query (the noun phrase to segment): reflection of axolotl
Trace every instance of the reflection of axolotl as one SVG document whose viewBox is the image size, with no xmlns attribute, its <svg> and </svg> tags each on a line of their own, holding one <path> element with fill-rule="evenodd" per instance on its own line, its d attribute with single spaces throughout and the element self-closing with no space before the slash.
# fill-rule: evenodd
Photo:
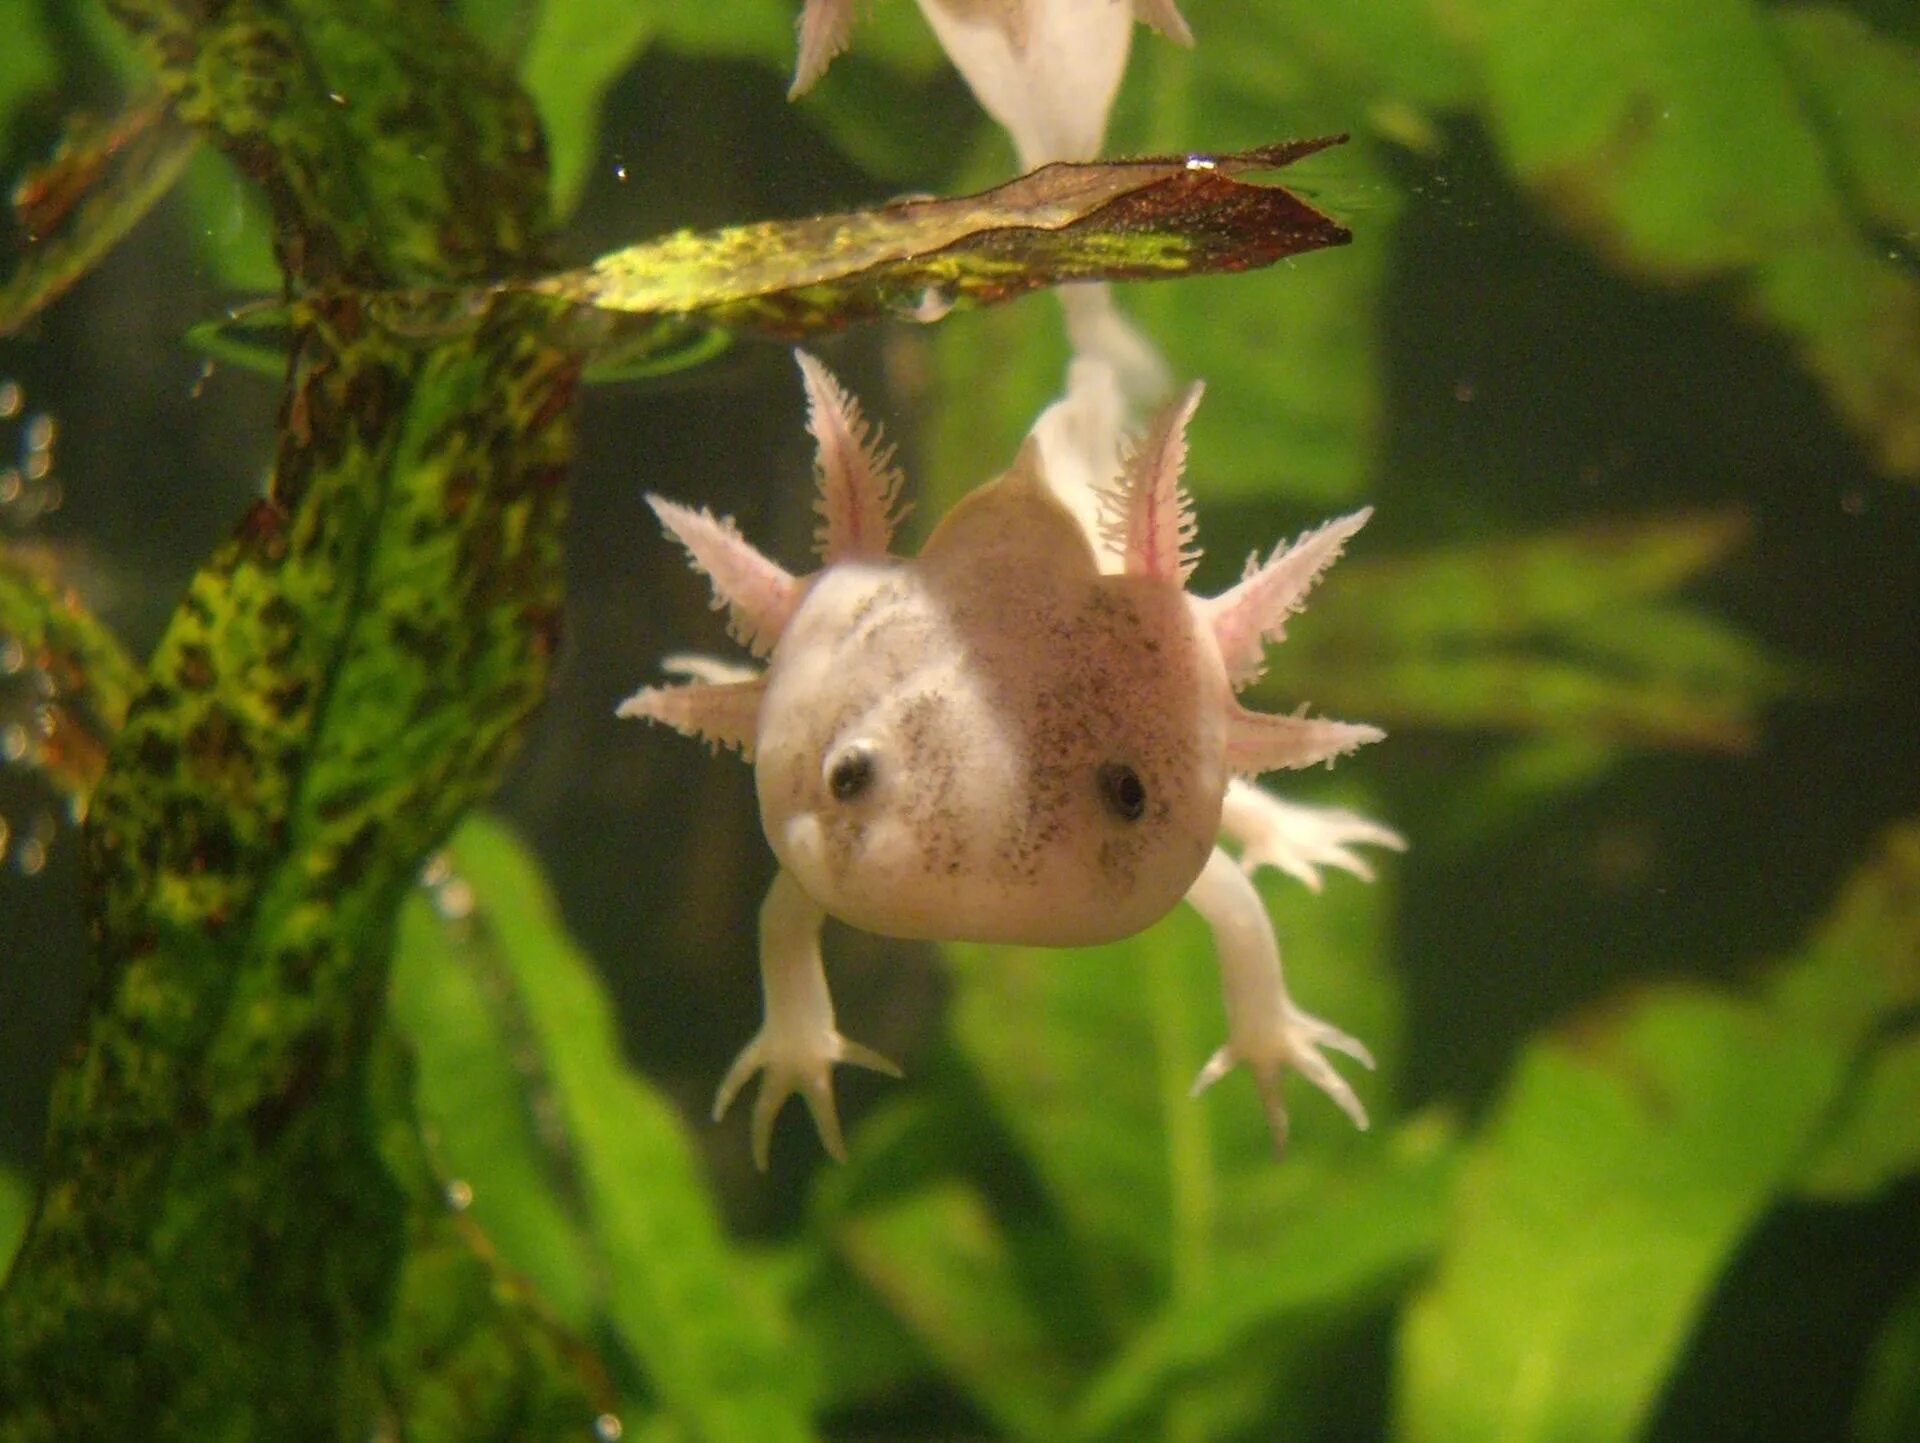
<svg viewBox="0 0 1920 1443">
<path fill-rule="evenodd" d="M 1271 863 L 1316 886 L 1320 864 L 1367 873 L 1352 844 L 1400 845 L 1394 833 L 1347 812 L 1290 805 L 1240 778 L 1330 759 L 1382 735 L 1371 727 L 1245 710 L 1233 693 L 1260 673 L 1264 648 L 1368 514 L 1361 512 L 1310 533 L 1215 599 L 1188 595 L 1193 523 L 1178 479 L 1197 386 L 1155 419 L 1106 504 L 1105 534 L 1091 539 L 1045 482 L 1038 443 L 1031 438 L 1005 474 L 963 499 L 911 561 L 887 554 L 899 477 L 868 437 L 856 406 L 816 361 L 801 356 L 819 451 L 821 570 L 797 579 L 754 550 L 728 522 L 651 497 L 655 512 L 709 578 L 735 638 L 768 663 L 762 672 L 697 657 L 668 663 L 689 682 L 640 691 L 619 709 L 740 750 L 754 764 L 763 828 L 781 864 L 759 919 L 765 1021 L 719 1087 L 716 1118 L 757 1069 L 765 1072 L 752 1120 L 755 1158 L 763 1167 L 775 1113 L 799 1089 L 828 1148 L 843 1153 L 829 1073 L 836 1061 L 897 1073 L 897 1068 L 838 1032 L 817 944 L 825 913 L 886 936 L 1070 946 L 1122 939 L 1156 922 L 1184 895 L 1211 925 L 1220 957 L 1229 1037 L 1198 1075 L 1196 1093 L 1242 1062 L 1254 1075 L 1277 1141 L 1286 1136 L 1280 1079 L 1295 1067 L 1364 1127 L 1364 1108 L 1318 1049 L 1327 1046 L 1372 1065 L 1362 1044 L 1298 1008 L 1284 989 L 1274 932 L 1246 872 Z M 1243 848 L 1238 864 L 1214 843 L 1221 830 Z M 1112 556 L 1103 575 L 1095 544 Z"/>
</svg>

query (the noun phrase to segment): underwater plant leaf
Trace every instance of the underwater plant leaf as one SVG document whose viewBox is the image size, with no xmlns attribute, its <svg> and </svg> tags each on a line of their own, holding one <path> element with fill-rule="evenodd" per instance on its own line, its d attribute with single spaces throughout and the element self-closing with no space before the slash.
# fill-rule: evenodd
<svg viewBox="0 0 1920 1443">
<path fill-rule="evenodd" d="M 551 166 L 554 210 L 559 217 L 569 216 L 579 204 L 598 145 L 602 109 L 607 91 L 647 48 L 660 25 L 659 5 L 643 0 L 546 0 L 537 7 L 537 17 L 519 66 L 520 79 L 539 112 Z M 731 9 L 730 5 L 686 7 L 696 11 Z"/>
<path fill-rule="evenodd" d="M 149 93 L 108 123 L 76 119 L 58 153 L 15 185 L 10 196 L 15 221 L 25 240 L 11 270 L 0 282 L 0 336 L 11 335 L 70 288 L 109 252 L 176 183 L 199 144 L 195 132 L 171 118 L 162 96 Z"/>
<path fill-rule="evenodd" d="M 1450 1166 L 1450 1139 L 1443 1128 L 1421 1120 L 1382 1140 L 1380 1155 L 1341 1175 L 1326 1174 L 1312 1201 L 1275 1234 L 1261 1256 L 1240 1258 L 1210 1293 L 1174 1304 L 1138 1331 L 1086 1389 L 1075 1410 L 1071 1436 L 1084 1439 L 1138 1436 L 1140 1425 L 1184 1379 L 1204 1376 L 1251 1343 L 1281 1327 L 1324 1327 L 1405 1284 L 1438 1247 Z M 1273 1367 L 1276 1350 L 1260 1349 L 1261 1366 Z"/>
<path fill-rule="evenodd" d="M 414 1104 L 430 1156 L 448 1191 L 510 1266 L 526 1279 L 563 1323 L 584 1335 L 595 1320 L 601 1286 L 566 1139 L 555 1133 L 551 1085 L 502 970 L 465 923 L 473 907 L 470 882 L 453 874 L 444 855 L 428 866 L 428 889 L 409 898 L 401 912 L 388 998 L 394 1029 L 412 1050 Z M 458 908 L 442 899 L 464 897 Z"/>
<path fill-rule="evenodd" d="M 32 1195 L 24 1181 L 11 1169 L 0 1167 L 0 1278 L 4 1278 L 17 1246 L 26 1230 L 32 1204 Z"/>
<path fill-rule="evenodd" d="M 210 147 L 200 145 L 190 159 L 180 184 L 189 217 L 194 247 L 199 260 L 220 286 L 237 294 L 255 294 L 278 290 L 282 276 L 273 250 L 272 225 L 264 199 L 226 155 Z M 284 354 L 277 358 L 284 367 Z"/>
<path fill-rule="evenodd" d="M 954 304 L 989 304 L 1043 286 L 1079 280 L 1157 278 L 1252 268 L 1348 240 L 1346 230 L 1280 186 L 1251 184 L 1235 178 L 1246 172 L 1277 169 L 1340 140 L 1331 136 L 1203 159 L 1174 156 L 1105 163 L 1050 165 L 980 194 L 952 199 L 911 199 L 865 211 L 675 235 L 611 253 L 585 268 L 543 278 L 531 290 L 600 314 L 611 327 L 621 315 L 685 317 L 792 338 L 886 314 L 937 313 Z"/>
<path fill-rule="evenodd" d="M 622 1059 L 614 1011 L 591 964 L 568 935 L 536 863 L 500 823 L 476 815 L 457 831 L 444 852 L 450 876 L 473 900 L 468 915 L 446 919 L 421 897 L 407 908 L 404 934 L 420 951 L 398 965 L 396 985 L 468 992 L 471 1024 L 481 1029 L 480 1087 L 513 1086 L 501 1068 L 519 1070 L 515 1119 L 505 1125 L 484 1114 L 495 1091 L 458 1096 L 469 1074 L 461 1062 L 475 1038 L 453 1035 L 462 1014 L 437 1011 L 424 992 L 404 1011 L 430 1030 L 411 1030 L 422 1057 L 422 1111 L 438 1136 L 440 1153 L 472 1187 L 473 1213 L 483 1226 L 530 1206 L 497 1241 L 509 1261 L 544 1279 L 557 1279 L 616 1336 L 645 1371 L 654 1405 L 691 1436 L 717 1443 L 807 1439 L 806 1397 L 784 1326 L 731 1254 L 680 1114 Z M 555 1241 L 536 1236 L 543 1219 L 564 1218 L 566 1257 L 550 1255 Z M 426 976 L 443 969 L 466 974 L 457 985 Z"/>
<path fill-rule="evenodd" d="M 0 649 L 18 649 L 18 664 L 43 674 L 49 698 L 27 760 L 61 795 L 84 806 L 105 764 L 107 750 L 141 681 L 140 672 L 114 635 L 86 609 L 73 589 L 60 583 L 52 566 L 40 564 L 21 543 L 0 543 Z"/>
<path fill-rule="evenodd" d="M 1843 156 L 1832 153 L 1800 101 L 1800 90 L 1767 8 L 1742 1 L 1586 0 L 1546 8 L 1527 0 L 1471 0 L 1460 21 L 1477 42 L 1485 119 L 1514 174 L 1572 230 L 1624 267 L 1670 283 L 1712 284 L 1795 343 L 1835 411 L 1872 445 L 1889 473 L 1920 477 L 1920 279 L 1861 227 L 1847 205 Z M 1848 102 L 1874 109 L 1859 88 L 1886 69 L 1847 74 Z"/>
<path fill-rule="evenodd" d="M 1810 1160 L 1798 1186 L 1805 1194 L 1827 1201 L 1843 1201 L 1866 1198 L 1898 1179 L 1920 1171 L 1920 1034 L 1909 1032 L 1873 1049 L 1862 1074 L 1850 1085 L 1837 1119 Z"/>
<path fill-rule="evenodd" d="M 1856 1443 L 1906 1443 L 1920 1433 L 1920 1286 L 1914 1287 L 1895 1307 L 1873 1349 L 1852 1420 L 1851 1438 Z"/>
<path fill-rule="evenodd" d="M 295 286 L 350 285 L 374 290 L 435 281 L 477 282 L 528 269 L 547 239 L 550 222 L 538 119 L 529 101 L 445 6 L 413 0 L 285 0 L 223 7 L 213 19 L 176 0 L 111 0 L 110 8 L 157 62 L 159 82 L 178 120 L 201 129 L 262 187 L 275 221 L 276 255 Z M 210 46 L 205 64 L 183 63 L 181 47 Z"/>
<path fill-rule="evenodd" d="M 427 852 L 495 781 L 546 688 L 559 583 L 558 537 L 577 363 L 547 343 L 525 298 L 491 298 L 454 342 L 384 329 L 356 297 L 339 290 L 307 309 L 295 330 L 269 491 L 194 579 L 165 633 L 94 794 L 86 851 L 95 957 L 81 1042 L 56 1078 L 45 1162 L 45 1199 L 0 1301 L 0 1428 L 11 1436 L 241 1436 L 578 1437 L 610 1397 L 603 1371 L 485 1251 L 475 1228 L 449 1208 L 420 1149 L 405 1072 L 395 1060 L 382 1009 L 396 913 Z M 217 7 L 119 0 L 113 12 L 146 41 L 174 115 L 205 130 L 267 193 L 282 261 L 300 280 L 470 282 L 529 265 L 545 233 L 545 179 L 530 110 L 472 43 L 428 0 L 307 0 Z"/>
<path fill-rule="evenodd" d="M 1216 1280 L 1263 1251 L 1298 1209 L 1313 1208 L 1323 1169 L 1342 1170 L 1359 1136 L 1308 1087 L 1288 1090 L 1294 1123 L 1286 1168 L 1274 1168 L 1271 1138 L 1249 1079 L 1232 1076 L 1199 1100 L 1188 1096 L 1194 1077 L 1222 1035 L 1220 985 L 1208 929 L 1184 906 L 1150 930 L 1121 943 L 1071 953 L 950 944 L 953 1038 L 1065 1220 L 1099 1314 L 1119 1333 L 1136 1326 L 1168 1297 L 1204 1296 Z M 1382 959 L 1386 886 L 1335 877 L 1320 897 L 1262 878 L 1261 890 L 1275 918 L 1290 987 L 1303 1006 L 1363 1038 L 1382 1060 L 1381 1074 L 1358 1073 L 1356 1085 L 1377 1117 L 1389 1117 L 1398 1005 Z"/>
<path fill-rule="evenodd" d="M 0 164 L 4 164 L 12 150 L 16 114 L 53 86 L 59 76 L 50 35 L 40 0 L 23 0 L 11 7 L 7 23 L 7 44 L 0 48 Z"/>
<path fill-rule="evenodd" d="M 1737 749 L 1752 744 L 1762 706 L 1806 682 L 1749 638 L 1671 594 L 1731 551 L 1745 537 L 1746 523 L 1737 515 L 1711 513 L 1596 525 L 1564 532 L 1440 548 L 1409 556 L 1356 556 L 1327 578 L 1324 601 L 1275 654 L 1271 679 L 1262 685 L 1274 697 L 1310 697 L 1316 706 L 1367 716 L 1382 723 L 1511 730 L 1629 744 Z"/>
<path fill-rule="evenodd" d="M 854 1213 L 839 1224 L 835 1242 L 855 1272 L 902 1319 L 946 1375 L 966 1391 L 1007 1437 L 1037 1440 L 1058 1439 L 1072 1370 L 1026 1291 L 1000 1226 L 975 1188 L 950 1179 Z"/>
<path fill-rule="evenodd" d="M 1436 1274 L 1404 1316 L 1398 1403 L 1404 1435 L 1414 1440 L 1468 1437 L 1626 1439 L 1640 1431 L 1720 1270 L 1766 1207 L 1792 1186 L 1808 1149 L 1831 1123 L 1851 1066 L 1879 1023 L 1920 998 L 1920 824 L 1897 827 L 1852 881 L 1811 944 L 1752 997 L 1677 985 L 1644 991 L 1529 1047 L 1488 1127 L 1464 1161 Z"/>
<path fill-rule="evenodd" d="M 1815 113 L 1842 191 L 1862 219 L 1915 256 L 1915 235 L 1920 232 L 1920 172 L 1912 163 L 1914 139 L 1920 132 L 1920 49 L 1877 31 L 1861 16 L 1833 5 L 1791 4 L 1770 11 L 1789 63 L 1803 87 L 1807 105 Z"/>
</svg>

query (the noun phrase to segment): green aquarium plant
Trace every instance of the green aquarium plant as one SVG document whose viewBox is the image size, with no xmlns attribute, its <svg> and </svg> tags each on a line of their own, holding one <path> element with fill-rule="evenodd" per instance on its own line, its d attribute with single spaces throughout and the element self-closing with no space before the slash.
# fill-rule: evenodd
<svg viewBox="0 0 1920 1443">
<path fill-rule="evenodd" d="M 0 1259 L 0 1438 L 698 1440 L 1846 1437 L 1888 1443 L 1920 1428 L 1920 772 L 1920 505 L 1920 202 L 1906 158 L 1920 109 L 1920 28 L 1898 5 L 1372 0 L 1289 6 L 1165 0 L 807 0 L 17 0 L 0 53 L 0 146 L 13 220 L 0 270 L 0 435 L 0 734 Z M 847 1018 L 913 1074 L 883 1094 L 845 1083 L 846 1163 L 815 1167 L 797 1126 L 715 1129 L 699 1115 L 750 1011 L 760 845 L 742 789 L 611 716 L 637 673 L 702 633 L 640 492 L 745 513 L 796 555 L 814 518 L 785 348 L 808 337 L 897 425 L 923 534 L 1031 442 L 1094 495 L 1126 460 L 1160 478 L 1109 534 L 1207 596 L 1234 592 L 1231 556 L 1373 502 L 1368 542 L 1327 576 L 1245 703 L 1378 720 L 1393 736 L 1274 813 L 1251 892 L 1285 937 L 1289 986 L 1372 1047 L 1365 1136 L 1303 1096 L 1283 1158 L 1246 1081 L 1187 1096 L 1224 1023 L 1206 927 L 1188 913 L 1084 954 L 978 942 L 835 946 Z M 211 360 L 90 489 L 196 552 L 145 613 L 55 485 L 120 406 L 42 358 L 149 362 L 184 338 Z M 166 435 L 207 428 L 227 387 L 265 482 L 216 526 L 170 530 L 213 486 L 149 469 Z M 863 466 L 890 525 L 884 461 L 810 362 L 826 491 Z M 51 1081 L 12 1059 L 39 991 L 85 986 Z M 27 907 L 70 885 L 86 927 L 36 942 Z M 1208 400 L 1132 443 L 1159 401 L 1198 378 Z M 1181 453 L 1212 555 L 1195 560 L 1177 482 Z M 184 314 L 146 330 L 115 281 Z"/>
</svg>

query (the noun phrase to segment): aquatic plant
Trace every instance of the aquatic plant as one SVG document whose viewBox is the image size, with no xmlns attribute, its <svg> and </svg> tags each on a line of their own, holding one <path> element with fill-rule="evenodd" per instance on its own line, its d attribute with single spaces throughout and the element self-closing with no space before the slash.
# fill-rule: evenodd
<svg viewBox="0 0 1920 1443">
<path fill-rule="evenodd" d="M 92 557 L 0 512 L 0 711 L 23 727 L 0 794 L 7 815 L 71 815 L 36 889 L 79 879 L 92 933 L 84 1018 L 54 1084 L 43 1152 L 0 1165 L 0 1249 L 21 1240 L 0 1296 L 0 1437 L 888 1438 L 1669 1437 L 1820 1421 L 1874 1443 L 1911 1436 L 1915 1418 L 1916 1008 L 1920 936 L 1911 635 L 1889 621 L 1914 596 L 1920 359 L 1911 150 L 1920 33 L 1892 7 L 1386 1 L 1183 6 L 1198 43 L 1138 42 L 1106 151 L 1161 159 L 1016 172 L 912 6 L 879 3 L 808 98 L 647 150 L 717 171 L 770 115 L 855 166 L 865 193 L 948 191 L 859 210 L 823 190 L 805 218 L 640 238 L 583 265 L 563 223 L 595 186 L 651 184 L 606 138 L 677 75 L 777 98 L 795 67 L 794 5 L 623 0 L 26 0 L 0 49 L 0 156 L 20 174 L 0 299 L 8 374 L 141 245 L 173 244 L 247 298 L 198 334 L 213 355 L 261 361 L 280 382 L 270 479 L 137 659 L 87 607 Z M 1194 919 L 1077 959 L 948 947 L 944 1021 L 909 1042 L 910 1093 L 850 1099 L 849 1163 L 806 1177 L 777 1144 L 770 1190 L 793 1204 L 744 1242 L 745 1191 L 676 1104 L 679 1066 L 634 1042 L 607 979 L 675 974 L 674 916 L 742 852 L 661 842 L 637 927 L 558 907 L 531 848 L 484 812 L 555 681 L 582 382 L 654 376 L 865 318 L 887 328 L 929 519 L 1008 458 L 1050 400 L 1058 423 L 1129 408 L 1165 373 L 1208 379 L 1193 486 L 1210 535 L 1255 544 L 1362 498 L 1381 502 L 1378 551 L 1343 564 L 1255 694 L 1384 721 L 1399 758 L 1316 798 L 1391 815 L 1417 846 L 1367 890 L 1335 877 L 1297 920 L 1289 972 L 1303 999 L 1384 1046 L 1373 1135 L 1302 1125 L 1277 1167 L 1256 1106 L 1198 1110 L 1184 1095 L 1220 1024 Z M 1788 1401 L 1744 1336 L 1806 1344 L 1838 1315 L 1845 1347 Z M 751 975 L 711 944 L 670 1025 L 693 1034 Z M 969 309 L 1063 280 L 1149 279 L 1121 301 L 1160 362 L 1103 300 Z M 1823 1269 L 1796 1239 L 1852 1232 L 1882 1261 Z M 163 512 L 183 478 L 86 475 Z M 756 484 L 804 526 L 804 468 Z M 621 680 L 693 621 L 651 617 Z M 1191 280 L 1337 244 L 1355 245 L 1259 276 Z M 820 38 L 854 7 L 809 6 Z M 1752 1305 L 1793 1288 L 1789 1323 Z M 1273 142 L 1351 132 L 1340 149 Z"/>
</svg>

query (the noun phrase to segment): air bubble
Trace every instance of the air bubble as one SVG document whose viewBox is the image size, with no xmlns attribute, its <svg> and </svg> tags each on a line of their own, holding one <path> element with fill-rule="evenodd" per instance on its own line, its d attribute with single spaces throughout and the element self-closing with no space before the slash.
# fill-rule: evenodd
<svg viewBox="0 0 1920 1443">
<path fill-rule="evenodd" d="M 0 760 L 11 763 L 18 762 L 26 755 L 29 744 L 29 735 L 26 727 L 19 722 L 12 722 L 0 729 Z"/>
<path fill-rule="evenodd" d="M 452 1179 L 445 1186 L 444 1192 L 448 1206 L 456 1212 L 464 1212 L 472 1205 L 474 1194 L 471 1185 L 462 1179 Z"/>
<path fill-rule="evenodd" d="M 440 916 L 446 920 L 455 921 L 464 920 L 472 915 L 475 900 L 472 887 L 464 880 L 454 876 L 434 891 L 434 905 Z"/>
<path fill-rule="evenodd" d="M 23 407 L 24 397 L 20 385 L 14 380 L 0 381 L 0 419 L 11 419 L 17 416 Z"/>
<path fill-rule="evenodd" d="M 26 421 L 23 432 L 25 448 L 30 452 L 42 453 L 51 449 L 56 435 L 56 423 L 49 413 L 37 413 Z"/>
<path fill-rule="evenodd" d="M 938 287 L 928 285 L 912 302 L 895 306 L 895 312 L 903 319 L 922 324 L 929 324 L 939 321 L 952 311 L 955 303 L 953 298 Z"/>
<path fill-rule="evenodd" d="M 604 1443 L 617 1443 L 624 1437 L 624 1425 L 618 1416 L 611 1413 L 604 1413 L 595 1418 L 593 1427 L 596 1437 Z"/>
<path fill-rule="evenodd" d="M 16 867 L 23 876 L 36 876 L 44 870 L 47 860 L 47 844 L 36 836 L 29 836 L 21 842 L 16 855 Z"/>
<path fill-rule="evenodd" d="M 26 660 L 25 648 L 18 639 L 12 636 L 0 637 L 0 675 L 9 676 L 15 675 L 24 667 Z"/>
</svg>

